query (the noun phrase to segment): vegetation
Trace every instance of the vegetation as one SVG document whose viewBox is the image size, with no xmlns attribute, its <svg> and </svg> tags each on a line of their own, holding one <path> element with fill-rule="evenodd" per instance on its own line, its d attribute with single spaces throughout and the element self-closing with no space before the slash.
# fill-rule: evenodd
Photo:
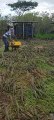
<svg viewBox="0 0 54 120">
<path fill-rule="evenodd" d="M 36 2 L 26 1 L 22 1 L 22 0 L 15 3 L 11 4 L 7 4 L 12 7 L 10 8 L 14 8 L 12 9 L 15 10 L 19 11 L 19 10 L 24 12 L 30 10 L 35 9 L 33 8 L 37 7 L 38 3 Z"/>
<path fill-rule="evenodd" d="M 34 38 L 41 39 L 42 39 L 45 40 L 43 39 L 49 40 L 53 40 L 54 38 L 54 34 L 36 34 L 35 33 Z"/>
<path fill-rule="evenodd" d="M 6 28 L 7 30 L 7 25 L 12 23 L 10 22 L 13 21 L 21 21 L 19 22 L 23 21 L 27 21 L 26 22 L 30 21 L 34 21 L 35 22 L 36 20 L 36 23 L 33 24 L 33 33 L 35 38 L 44 39 L 54 39 L 54 24 L 52 24 L 53 19 L 54 19 L 53 15 L 49 16 L 49 14 L 47 13 L 45 13 L 40 16 L 39 13 L 27 13 L 27 14 L 19 16 L 14 16 L 8 15 L 10 16 L 5 16 L 3 19 L 1 16 L 0 21 L 0 38 L 2 36 L 5 31 Z"/>
<path fill-rule="evenodd" d="M 23 120 L 44 120 L 51 120 L 54 112 L 54 41 L 48 40 L 50 41 L 42 40 L 32 40 L 28 41 L 22 41 L 23 45 L 15 51 L 11 52 L 11 48 L 9 52 L 3 53 L 3 48 L 4 47 L 0 48 L 0 115 L 1 113 L 0 118 L 2 120 L 18 120 L 16 119 Z M 52 117 L 51 115 L 52 113 Z"/>
<path fill-rule="evenodd" d="M 54 13 L 49 16 L 50 15 L 46 12 L 39 15 L 39 13 L 34 13 L 20 14 L 21 11 L 20 11 L 18 15 L 19 16 L 10 16 L 12 15 L 6 16 L 4 17 L 0 16 L 0 39 L 8 26 L 6 25 L 12 22 L 10 21 L 35 21 L 37 22 L 33 24 L 33 31 L 34 35 L 33 39 L 27 40 L 23 41 L 25 40 L 20 41 L 23 43 L 21 47 L 19 47 L 16 51 L 12 51 L 11 49 L 11 47 L 9 52 L 3 52 L 4 50 L 4 46 L 1 38 L 0 40 L 0 120 L 53 120 L 54 118 L 54 24 L 52 24 L 52 21 L 54 21 Z M 9 4 L 13 9 L 18 11 L 18 8 L 23 11 L 23 12 L 28 10 L 32 9 L 38 5 L 37 2 L 33 2 L 19 1 L 18 2 L 13 4 Z"/>
<path fill-rule="evenodd" d="M 2 35 L 5 31 L 6 28 L 7 30 L 7 21 L 2 19 L 0 21 L 0 37 L 1 39 Z"/>
</svg>

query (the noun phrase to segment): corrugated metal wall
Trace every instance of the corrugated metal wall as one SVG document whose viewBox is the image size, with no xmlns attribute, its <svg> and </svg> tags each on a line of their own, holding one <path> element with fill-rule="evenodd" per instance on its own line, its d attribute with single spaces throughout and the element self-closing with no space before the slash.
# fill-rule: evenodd
<svg viewBox="0 0 54 120">
<path fill-rule="evenodd" d="M 18 23 L 20 24 L 14 25 L 14 32 L 17 38 L 22 38 L 23 34 L 23 24 L 22 23 Z"/>
<path fill-rule="evenodd" d="M 17 38 L 27 38 L 32 37 L 32 23 L 16 23 L 18 24 L 14 25 L 14 32 Z"/>
<path fill-rule="evenodd" d="M 32 24 L 29 23 L 25 23 L 24 26 L 24 36 L 25 38 L 32 37 Z"/>
</svg>

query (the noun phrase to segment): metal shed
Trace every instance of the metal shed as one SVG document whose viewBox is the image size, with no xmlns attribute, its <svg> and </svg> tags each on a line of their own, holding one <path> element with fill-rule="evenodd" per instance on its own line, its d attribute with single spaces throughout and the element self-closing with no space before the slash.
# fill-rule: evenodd
<svg viewBox="0 0 54 120">
<path fill-rule="evenodd" d="M 35 22 L 12 22 L 14 27 L 14 34 L 15 34 L 17 38 L 24 38 L 22 39 L 28 38 L 32 38 L 33 36 L 33 23 Z"/>
</svg>

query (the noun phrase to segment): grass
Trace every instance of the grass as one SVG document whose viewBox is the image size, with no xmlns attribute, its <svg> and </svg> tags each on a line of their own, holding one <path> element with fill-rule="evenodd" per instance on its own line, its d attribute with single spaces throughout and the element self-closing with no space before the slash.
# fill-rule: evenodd
<svg viewBox="0 0 54 120">
<path fill-rule="evenodd" d="M 5 53 L 3 51 L 4 47 L 2 44 L 2 47 L 0 49 L 0 92 L 0 109 L 1 117 L 0 119 L 2 120 L 3 117 L 3 120 L 7 119 L 10 120 L 18 120 L 16 119 L 23 120 L 44 120 L 42 119 L 46 120 L 50 119 L 51 120 L 50 116 L 50 112 L 53 113 L 54 113 L 54 54 L 53 50 L 54 52 L 53 46 L 54 48 L 54 41 L 50 40 L 49 41 L 41 40 L 33 40 L 29 41 L 23 41 L 27 44 L 25 44 L 21 47 L 15 51 L 12 52 L 10 48 L 10 51 Z M 44 50 L 42 48 L 39 53 L 38 50 L 34 48 L 38 46 L 43 46 L 43 48 L 46 47 Z"/>
<path fill-rule="evenodd" d="M 53 40 L 54 38 L 54 34 L 37 34 L 33 36 L 35 37 L 35 38 L 47 40 Z"/>
<path fill-rule="evenodd" d="M 54 77 L 52 78 L 49 77 L 46 81 L 45 79 L 45 86 L 44 84 L 45 88 L 45 94 L 46 96 L 38 100 L 37 104 L 38 104 L 39 107 L 40 105 L 43 110 L 44 111 L 47 113 L 51 113 L 49 112 L 54 113 Z"/>
</svg>

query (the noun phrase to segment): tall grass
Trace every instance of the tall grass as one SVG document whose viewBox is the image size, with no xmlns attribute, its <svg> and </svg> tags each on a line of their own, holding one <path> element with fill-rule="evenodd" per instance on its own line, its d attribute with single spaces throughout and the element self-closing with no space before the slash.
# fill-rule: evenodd
<svg viewBox="0 0 54 120">
<path fill-rule="evenodd" d="M 53 40 L 54 38 L 54 34 L 36 34 L 35 33 L 34 38 L 42 39 Z"/>
</svg>

